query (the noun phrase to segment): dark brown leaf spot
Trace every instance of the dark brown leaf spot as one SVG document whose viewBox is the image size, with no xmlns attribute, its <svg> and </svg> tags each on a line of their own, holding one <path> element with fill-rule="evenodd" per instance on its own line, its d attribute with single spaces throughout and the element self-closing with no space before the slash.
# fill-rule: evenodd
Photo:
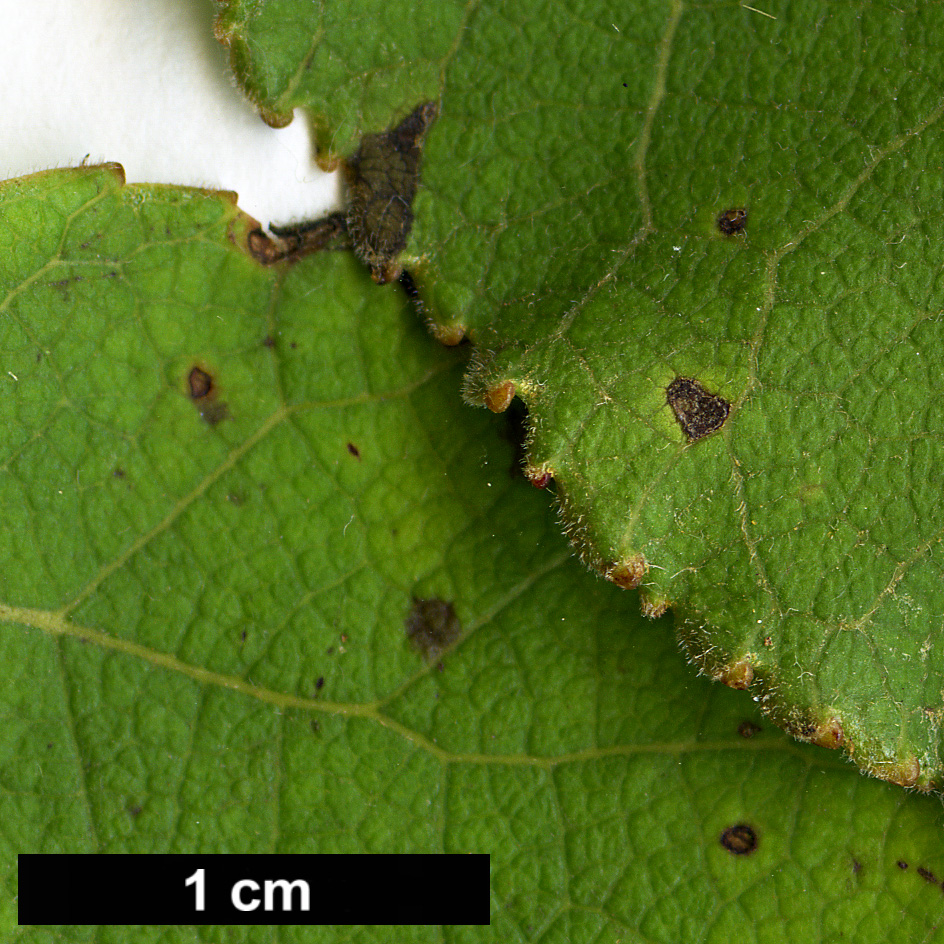
<svg viewBox="0 0 944 944">
<path fill-rule="evenodd" d="M 744 720 L 738 727 L 738 733 L 742 738 L 749 739 L 762 731 L 762 727 L 750 720 Z"/>
<path fill-rule="evenodd" d="M 285 257 L 284 247 L 269 236 L 261 229 L 254 229 L 248 233 L 246 238 L 248 251 L 253 258 L 262 265 L 272 265 Z"/>
<path fill-rule="evenodd" d="M 315 683 L 315 690 L 320 691 L 323 687 L 325 683 L 324 677 L 319 677 Z"/>
<path fill-rule="evenodd" d="M 211 375 L 198 366 L 194 366 L 190 372 L 188 379 L 191 398 L 195 400 L 203 399 L 209 396 L 213 390 L 213 380 Z"/>
<path fill-rule="evenodd" d="M 944 889 L 941 882 L 931 870 L 924 867 L 919 866 L 916 870 L 918 874 L 928 883 L 940 888 Z"/>
<path fill-rule="evenodd" d="M 364 137 L 358 150 L 343 166 L 348 189 L 346 224 L 356 253 L 370 268 L 375 281 L 382 284 L 401 276 L 396 259 L 405 246 L 413 221 L 412 204 L 418 187 L 423 138 L 439 112 L 435 102 L 425 102 L 417 107 L 393 129 Z"/>
<path fill-rule="evenodd" d="M 737 824 L 724 830 L 720 837 L 721 845 L 734 855 L 748 855 L 754 852 L 758 845 L 758 837 L 754 829 L 746 824 Z"/>
<path fill-rule="evenodd" d="M 910 865 L 906 861 L 898 860 L 896 864 L 898 868 L 904 871 L 908 869 Z"/>
<path fill-rule="evenodd" d="M 666 388 L 667 401 L 671 407 L 683 431 L 690 442 L 695 442 L 716 431 L 722 427 L 730 412 L 730 404 L 720 396 L 710 393 L 696 380 L 690 378 L 678 377 Z"/>
<path fill-rule="evenodd" d="M 462 628 L 451 603 L 437 598 L 425 599 L 414 599 L 405 621 L 406 634 L 413 646 L 430 662 L 435 662 L 443 651 L 458 639 L 461 634 Z"/>
<path fill-rule="evenodd" d="M 731 236 L 743 232 L 747 225 L 748 213 L 747 208 L 731 208 L 722 212 L 717 219 L 717 226 L 720 232 L 726 236 Z"/>
<path fill-rule="evenodd" d="M 197 364 L 190 371 L 187 378 L 189 396 L 196 405 L 201 417 L 211 426 L 215 426 L 230 415 L 226 404 L 218 401 L 216 385 L 212 375 Z"/>
<path fill-rule="evenodd" d="M 356 459 L 360 460 L 361 456 L 359 449 L 352 443 L 348 441 L 347 446 L 348 452 Z"/>
</svg>

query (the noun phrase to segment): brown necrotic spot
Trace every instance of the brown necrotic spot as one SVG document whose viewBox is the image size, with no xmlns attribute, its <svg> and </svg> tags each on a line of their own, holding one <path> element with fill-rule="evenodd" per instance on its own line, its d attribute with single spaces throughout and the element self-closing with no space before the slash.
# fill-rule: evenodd
<svg viewBox="0 0 944 944">
<path fill-rule="evenodd" d="M 748 855 L 754 852 L 758 845 L 758 837 L 755 830 L 747 824 L 737 824 L 724 830 L 719 838 L 722 846 L 734 855 Z"/>
<path fill-rule="evenodd" d="M 207 398 L 213 390 L 213 381 L 211 375 L 198 366 L 193 367 L 188 376 L 189 389 L 191 398 L 195 400 Z"/>
<path fill-rule="evenodd" d="M 438 106 L 433 102 L 425 102 L 419 106 L 390 131 L 364 136 L 358 151 L 345 163 L 344 172 L 348 190 L 346 225 L 356 253 L 370 267 L 373 279 L 381 284 L 399 277 L 401 271 L 395 260 L 405 246 L 413 221 L 412 205 L 418 186 L 423 141 L 428 129 L 438 114 Z"/>
<path fill-rule="evenodd" d="M 695 442 L 716 431 L 722 427 L 730 413 L 730 404 L 723 398 L 706 390 L 698 381 L 691 378 L 677 377 L 666 389 L 667 401 L 674 413 L 683 431 L 690 442 Z"/>
<path fill-rule="evenodd" d="M 744 231 L 747 225 L 748 213 L 746 208 L 731 208 L 722 212 L 717 219 L 717 226 L 720 232 L 726 236 L 735 235 Z"/>
<path fill-rule="evenodd" d="M 215 383 L 212 375 L 197 364 L 190 371 L 187 377 L 188 391 L 191 400 L 195 403 L 201 416 L 212 427 L 230 415 L 225 404 L 217 401 L 216 396 L 217 392 Z"/>
<path fill-rule="evenodd" d="M 359 449 L 352 443 L 348 441 L 347 446 L 348 452 L 355 458 L 359 460 L 361 458 Z"/>
<path fill-rule="evenodd" d="M 405 621 L 406 635 L 414 647 L 430 662 L 435 662 L 443 651 L 460 637 L 462 627 L 451 603 L 438 598 L 414 599 Z"/>
</svg>

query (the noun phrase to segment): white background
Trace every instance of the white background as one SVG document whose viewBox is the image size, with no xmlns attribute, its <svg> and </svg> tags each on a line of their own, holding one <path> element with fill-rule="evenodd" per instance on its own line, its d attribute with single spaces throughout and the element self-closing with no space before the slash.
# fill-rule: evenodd
<svg viewBox="0 0 944 944">
<path fill-rule="evenodd" d="M 212 36 L 213 4 L 208 0 L 0 0 L 0 180 L 48 168 L 79 165 L 88 154 L 88 162 L 117 161 L 123 165 L 129 182 L 174 183 L 238 191 L 240 207 L 264 225 L 317 218 L 338 205 L 337 174 L 326 175 L 315 166 L 307 123 L 299 112 L 289 127 L 277 131 L 267 127 L 232 84 L 225 51 Z"/>
</svg>

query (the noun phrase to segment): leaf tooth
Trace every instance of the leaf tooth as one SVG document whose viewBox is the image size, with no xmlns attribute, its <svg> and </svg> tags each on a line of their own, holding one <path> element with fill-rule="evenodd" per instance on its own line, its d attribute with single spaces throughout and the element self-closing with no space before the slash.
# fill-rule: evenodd
<svg viewBox="0 0 944 944">
<path fill-rule="evenodd" d="M 489 410 L 495 413 L 502 413 L 509 407 L 516 393 L 516 388 L 514 383 L 510 381 L 504 381 L 487 389 L 485 393 L 484 401 Z"/>
<path fill-rule="evenodd" d="M 648 562 L 642 554 L 636 554 L 612 565 L 604 574 L 606 579 L 625 589 L 635 589 L 639 587 L 648 570 Z"/>
<path fill-rule="evenodd" d="M 713 674 L 714 679 L 732 688 L 744 690 L 750 687 L 754 679 L 754 658 L 748 654 L 732 662 L 720 666 Z"/>
</svg>

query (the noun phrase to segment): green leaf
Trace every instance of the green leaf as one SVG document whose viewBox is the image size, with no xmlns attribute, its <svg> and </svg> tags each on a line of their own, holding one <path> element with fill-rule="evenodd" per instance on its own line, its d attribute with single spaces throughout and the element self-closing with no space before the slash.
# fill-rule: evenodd
<svg viewBox="0 0 944 944">
<path fill-rule="evenodd" d="M 270 928 L 14 928 L 15 852 L 489 852 L 492 857 L 492 925 L 487 928 L 400 928 L 397 941 L 730 941 L 849 941 L 943 940 L 941 804 L 862 777 L 827 750 L 803 748 L 766 726 L 745 696 L 690 677 L 665 621 L 644 621 L 632 596 L 599 581 L 571 558 L 549 503 L 515 473 L 514 447 L 497 435 L 506 419 L 467 409 L 457 395 L 464 355 L 432 344 L 394 285 L 378 289 L 349 254 L 329 253 L 266 268 L 246 249 L 262 238 L 227 194 L 122 184 L 119 167 L 51 172 L 0 185 L 0 347 L 5 353 L 0 499 L 5 525 L 0 543 L 0 759 L 1 922 L 9 939 L 24 942 L 270 942 Z M 450 602 L 462 631 L 438 654 L 411 645 L 421 599 Z M 289 942 L 388 941 L 389 928 L 282 928 Z"/>
<path fill-rule="evenodd" d="M 466 388 L 471 399 L 502 410 L 516 393 L 530 409 L 529 474 L 540 485 L 554 477 L 567 531 L 589 565 L 621 586 L 641 586 L 645 612 L 676 611 L 690 655 L 710 676 L 754 692 L 768 715 L 801 739 L 846 749 L 866 772 L 926 790 L 944 781 L 940 722 L 944 711 L 942 495 L 941 325 L 941 126 L 944 98 L 937 67 L 944 29 L 935 4 L 869 2 L 845 7 L 817 0 L 748 5 L 549 0 L 536 7 L 500 0 L 468 6 L 460 24 L 448 4 L 416 49 L 415 20 L 393 3 L 360 2 L 364 22 L 386 9 L 381 29 L 345 29 L 316 13 L 292 19 L 293 45 L 279 43 L 287 4 L 230 1 L 221 14 L 239 78 L 273 108 L 305 105 L 346 144 L 351 124 L 374 133 L 384 104 L 391 124 L 416 105 L 418 92 L 438 100 L 440 115 L 428 134 L 412 236 L 404 256 L 443 338 L 471 333 L 479 352 Z M 439 69 L 438 89 L 374 82 L 375 70 L 407 73 L 421 61 Z"/>
</svg>

